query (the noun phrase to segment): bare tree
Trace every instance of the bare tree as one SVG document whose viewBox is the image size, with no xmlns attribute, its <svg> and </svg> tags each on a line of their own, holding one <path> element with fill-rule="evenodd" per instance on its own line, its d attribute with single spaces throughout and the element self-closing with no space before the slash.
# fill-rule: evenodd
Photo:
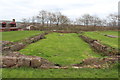
<svg viewBox="0 0 120 80">
<path fill-rule="evenodd" d="M 55 15 L 55 21 L 57 26 L 59 26 L 60 22 L 60 17 L 62 16 L 61 12 L 56 12 Z"/>
<path fill-rule="evenodd" d="M 83 19 L 80 17 L 76 19 L 75 23 L 78 25 L 84 25 L 85 23 L 84 24 L 84 19 Z"/>
<path fill-rule="evenodd" d="M 23 23 L 26 23 L 27 21 L 26 17 L 25 19 L 24 17 L 22 20 Z"/>
<path fill-rule="evenodd" d="M 102 26 L 102 21 L 103 23 L 102 19 L 101 19 L 97 16 L 93 16 L 92 15 L 93 19 L 91 23 L 94 25 L 92 26 Z"/>
<path fill-rule="evenodd" d="M 117 27 L 118 25 L 118 15 L 116 14 L 110 14 L 107 16 L 108 22 L 108 26 Z"/>
<path fill-rule="evenodd" d="M 49 12 L 48 15 L 49 22 L 50 26 L 56 22 L 56 17 L 55 13 L 53 13 Z"/>
<path fill-rule="evenodd" d="M 69 24 L 70 20 L 68 17 L 62 14 L 60 13 L 62 12 L 56 12 L 55 15 L 55 20 L 54 18 L 55 21 L 57 26 L 62 25 L 62 26 L 66 24 Z"/>
<path fill-rule="evenodd" d="M 39 18 L 42 23 L 42 26 L 44 26 L 46 19 L 47 15 L 47 11 L 41 10 L 39 13 L 38 17 L 37 15 L 38 20 Z"/>
<path fill-rule="evenodd" d="M 35 19 L 34 15 L 31 19 L 32 20 L 32 24 L 34 24 L 36 19 Z"/>
<path fill-rule="evenodd" d="M 28 18 L 24 18 L 22 19 L 23 25 L 23 27 L 25 27 L 29 25 L 30 23 L 30 18 L 26 19 Z"/>
<path fill-rule="evenodd" d="M 107 20 L 105 19 L 101 19 L 101 25 L 99 26 L 107 26 Z"/>
<path fill-rule="evenodd" d="M 93 17 L 92 16 L 88 14 L 85 14 L 83 15 L 79 18 L 77 19 L 77 23 L 82 25 L 89 26 L 87 25 L 92 25 L 93 19 Z"/>
<path fill-rule="evenodd" d="M 85 25 L 87 26 L 91 24 L 91 18 L 94 18 L 88 14 L 84 14 L 82 17 L 84 24 Z"/>
<path fill-rule="evenodd" d="M 56 15 L 54 13 L 50 12 L 46 12 L 46 19 L 45 20 L 47 24 L 48 27 L 49 23 L 51 27 L 52 23 L 53 25 L 56 20 Z"/>
<path fill-rule="evenodd" d="M 61 15 L 60 18 L 60 23 L 62 26 L 67 25 L 69 24 L 70 20 L 67 16 Z"/>
<path fill-rule="evenodd" d="M 82 25 L 89 26 L 87 25 L 96 26 L 104 26 L 106 24 L 106 20 L 102 19 L 101 19 L 97 16 L 93 16 L 88 14 L 84 14 L 84 15 L 80 17 L 77 19 L 76 18 L 76 22 L 78 25 Z"/>
</svg>

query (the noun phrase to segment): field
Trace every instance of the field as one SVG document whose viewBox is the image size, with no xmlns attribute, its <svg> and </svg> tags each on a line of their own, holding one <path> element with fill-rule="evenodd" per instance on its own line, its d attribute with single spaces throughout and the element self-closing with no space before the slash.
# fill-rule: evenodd
<svg viewBox="0 0 120 80">
<path fill-rule="evenodd" d="M 84 69 L 85 68 L 81 69 L 38 69 L 28 68 L 24 68 L 8 69 L 4 69 L 2 70 L 2 74 L 3 78 L 114 78 L 118 78 L 118 70 L 116 65 L 114 68 L 106 69 L 88 69 L 90 68 Z M 114 79 L 116 80 L 118 79 Z"/>
<path fill-rule="evenodd" d="M 108 35 L 119 36 L 119 31 L 100 31 L 97 33 L 107 34 Z"/>
<path fill-rule="evenodd" d="M 37 31 L 13 31 L 11 32 L 2 32 L 2 39 L 3 41 L 7 41 L 16 42 L 29 37 L 40 34 L 41 33 L 43 32 Z"/>
<path fill-rule="evenodd" d="M 102 31 L 100 32 L 85 32 L 84 35 L 93 39 L 99 40 L 101 43 L 114 48 L 118 49 L 118 39 L 120 38 L 113 38 L 105 36 L 104 35 L 104 34 L 111 35 L 118 36 L 118 32 L 116 31 L 112 31 L 104 32 L 106 31 Z"/>
<path fill-rule="evenodd" d="M 79 63 L 84 59 L 92 57 L 96 57 L 103 58 L 99 53 L 95 52 L 94 51 L 90 46 L 79 37 L 78 38 L 79 34 L 73 33 L 51 33 L 45 36 L 46 38 L 39 41 L 35 43 L 33 43 L 29 45 L 23 49 L 18 52 L 22 52 L 20 53 L 27 55 L 39 56 L 44 58 L 54 63 L 59 64 L 63 66 Z M 92 69 L 88 68 L 76 69 L 68 68 L 70 69 L 38 69 L 28 68 L 2 69 L 2 74 L 3 78 L 118 78 L 118 68 L 115 64 L 113 68 L 103 69 Z M 31 36 L 36 35 L 42 33 L 41 31 L 17 31 L 13 32 L 2 32 L 3 40 L 16 42 Z M 85 35 L 94 39 L 97 39 L 101 41 L 102 43 L 115 48 L 118 48 L 118 38 L 110 38 L 100 34 L 104 32 L 86 32 L 82 35 Z M 106 32 L 104 31 L 105 34 L 115 35 L 119 35 L 116 32 L 112 31 Z"/>
<path fill-rule="evenodd" d="M 47 59 L 52 62 L 63 65 L 68 65 L 78 63 L 80 63 L 80 61 L 89 57 L 101 57 L 101 56 L 93 51 L 92 50 L 88 44 L 84 42 L 81 38 L 79 38 L 77 34 L 73 33 L 66 34 L 56 33 L 52 33 L 47 35 L 46 34 L 46 39 L 41 40 L 28 46 L 20 51 L 22 54 L 29 55 L 39 56 Z"/>
</svg>

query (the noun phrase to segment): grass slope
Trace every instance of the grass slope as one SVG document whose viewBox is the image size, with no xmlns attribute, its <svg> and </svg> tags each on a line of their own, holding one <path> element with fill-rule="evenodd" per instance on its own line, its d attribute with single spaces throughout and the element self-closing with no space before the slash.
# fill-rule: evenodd
<svg viewBox="0 0 120 80">
<path fill-rule="evenodd" d="M 66 34 L 56 33 L 53 33 L 46 35 L 46 39 L 41 40 L 35 43 L 29 45 L 25 48 L 20 51 L 22 54 L 29 55 L 39 56 L 47 59 L 52 62 L 63 65 L 67 65 L 71 64 L 80 63 L 81 60 L 89 57 L 101 57 L 100 55 L 91 50 L 90 46 L 86 43 L 80 38 L 79 38 L 77 34 L 73 33 Z"/>
<path fill-rule="evenodd" d="M 111 47 L 118 49 L 118 38 L 111 38 L 103 35 L 104 33 L 111 34 L 112 34 L 112 32 L 108 33 L 110 32 L 85 32 L 84 35 L 90 37 L 90 38 L 100 40 L 101 42 L 102 43 Z M 113 31 L 113 35 L 117 34 L 117 33 Z M 101 33 L 102 33 L 102 34 L 101 35 Z"/>
<path fill-rule="evenodd" d="M 39 31 L 10 31 L 8 32 L 2 32 L 2 40 L 5 41 L 9 41 L 16 42 L 29 37 L 40 34 L 41 33 L 43 32 Z"/>
</svg>

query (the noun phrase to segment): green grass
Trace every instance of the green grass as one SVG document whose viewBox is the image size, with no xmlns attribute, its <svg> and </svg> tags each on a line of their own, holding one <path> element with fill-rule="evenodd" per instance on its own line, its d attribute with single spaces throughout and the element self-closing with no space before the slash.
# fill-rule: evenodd
<svg viewBox="0 0 120 80">
<path fill-rule="evenodd" d="M 46 39 L 43 39 L 35 43 L 29 45 L 25 48 L 20 51 L 22 54 L 29 55 L 39 56 L 49 60 L 50 61 L 54 63 L 60 64 L 63 65 L 68 65 L 78 63 L 82 62 L 80 61 L 89 57 L 101 57 L 101 56 L 93 51 L 87 43 L 83 41 L 79 36 L 78 38 L 78 35 L 74 33 L 65 34 L 57 33 L 52 33 L 47 35 L 46 34 Z M 60 36 L 61 35 L 63 36 Z"/>
<path fill-rule="evenodd" d="M 23 49 L 20 51 L 22 54 L 29 55 L 39 56 L 45 58 L 54 63 L 60 64 L 63 65 L 67 65 L 79 63 L 82 61 L 80 60 L 90 57 L 103 57 L 93 51 L 87 43 L 82 40 L 82 39 L 78 37 L 78 35 L 73 33 L 67 34 L 63 34 L 60 37 L 61 33 L 53 33 L 51 34 L 46 35 L 46 39 L 43 39 L 35 43 L 29 45 L 24 49 Z M 2 69 L 2 77 L 5 78 L 118 78 L 118 69 L 115 65 L 115 67 L 106 69 L 69 69 L 42 69 L 24 68 L 16 68 Z M 24 38 L 39 34 L 40 33 L 42 33 L 38 31 L 17 31 L 13 32 L 3 32 L 3 40 L 11 41 L 15 42 L 24 39 Z M 88 32 L 84 34 L 86 35 L 94 37 L 92 38 L 96 38 L 100 37 L 103 38 L 105 37 L 101 36 L 98 32 L 99 36 L 95 36 L 97 35 L 93 32 Z M 109 39 L 109 38 L 104 38 L 108 40 Z"/>
<path fill-rule="evenodd" d="M 2 32 L 0 32 L 0 41 L 2 41 Z M 0 42 L 0 44 L 1 44 L 1 43 Z"/>
<path fill-rule="evenodd" d="M 118 35 L 119 31 L 99 31 L 99 33 L 110 35 L 116 36 L 120 36 Z"/>
<path fill-rule="evenodd" d="M 111 32 L 107 31 L 109 32 L 105 31 L 107 32 L 102 31 L 104 32 L 85 32 L 84 35 L 90 37 L 90 38 L 100 40 L 100 42 L 108 46 L 118 49 L 118 38 L 111 38 L 103 35 L 104 33 L 111 34 L 112 36 L 112 32 L 110 31 Z M 118 33 L 114 31 L 113 30 L 113 35 L 114 35 Z"/>
<path fill-rule="evenodd" d="M 2 40 L 5 41 L 9 41 L 16 42 L 29 37 L 40 34 L 41 33 L 43 32 L 40 31 L 11 31 L 7 32 L 1 32 L 2 34 Z"/>
<path fill-rule="evenodd" d="M 2 74 L 3 78 L 118 78 L 118 70 L 117 68 L 101 69 L 89 69 L 91 68 L 84 69 L 86 68 L 82 69 L 41 69 L 25 68 L 17 68 L 15 69 L 2 69 Z"/>
</svg>

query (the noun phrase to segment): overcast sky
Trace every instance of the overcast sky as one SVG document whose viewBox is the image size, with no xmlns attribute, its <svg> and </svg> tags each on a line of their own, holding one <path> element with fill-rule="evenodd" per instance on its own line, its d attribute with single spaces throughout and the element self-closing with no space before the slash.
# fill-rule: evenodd
<svg viewBox="0 0 120 80">
<path fill-rule="evenodd" d="M 47 10 L 52 12 L 59 11 L 60 11 L 65 15 L 72 19 L 74 19 L 82 15 L 83 14 L 88 13 L 92 15 L 96 15 L 103 18 L 109 14 L 110 13 L 117 13 L 118 11 L 118 1 L 120 0 L 0 0 L 0 20 L 10 20 L 14 18 L 18 21 L 19 21 L 23 18 L 26 18 L 31 17 L 37 15 L 40 10 Z"/>
</svg>

